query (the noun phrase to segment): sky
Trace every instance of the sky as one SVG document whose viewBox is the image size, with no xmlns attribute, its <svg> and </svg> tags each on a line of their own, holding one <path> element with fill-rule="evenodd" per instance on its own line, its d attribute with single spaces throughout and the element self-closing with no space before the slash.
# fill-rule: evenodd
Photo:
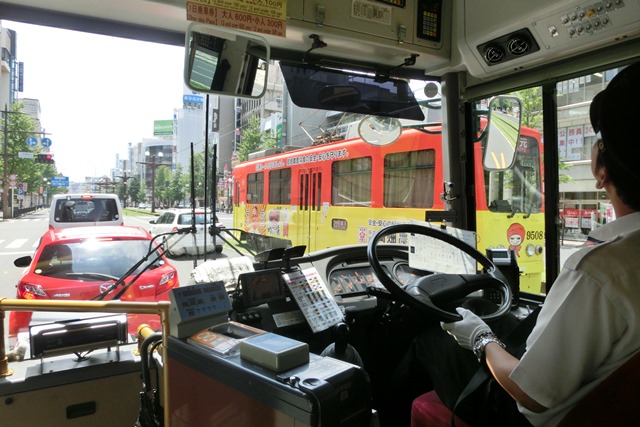
<svg viewBox="0 0 640 427">
<path fill-rule="evenodd" d="M 56 163 L 57 170 L 72 181 L 84 181 L 85 177 L 110 175 L 110 170 L 116 167 L 116 154 L 126 160 L 128 142 L 136 143 L 145 138 L 153 138 L 153 120 L 172 120 L 174 109 L 182 107 L 184 48 L 31 25 L 3 20 L 1 27 L 17 31 L 17 62 L 24 62 L 24 91 L 17 96 L 21 98 L 34 98 L 40 101 L 42 126 L 52 142 L 50 149 Z"/>
</svg>

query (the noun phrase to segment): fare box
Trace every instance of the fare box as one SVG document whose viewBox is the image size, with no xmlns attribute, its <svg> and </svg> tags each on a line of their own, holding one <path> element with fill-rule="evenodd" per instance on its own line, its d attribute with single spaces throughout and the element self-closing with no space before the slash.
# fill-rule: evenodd
<svg viewBox="0 0 640 427">
<path fill-rule="evenodd" d="M 307 363 L 309 362 L 309 348 L 308 344 L 272 333 L 265 333 L 265 334 L 254 336 L 240 342 L 240 357 L 244 359 L 276 372 L 282 372 Z"/>
</svg>

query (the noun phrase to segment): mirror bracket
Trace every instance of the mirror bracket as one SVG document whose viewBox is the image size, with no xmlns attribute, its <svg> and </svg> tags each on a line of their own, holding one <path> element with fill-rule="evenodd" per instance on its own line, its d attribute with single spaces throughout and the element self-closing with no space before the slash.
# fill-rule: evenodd
<svg viewBox="0 0 640 427">
<path fill-rule="evenodd" d="M 411 54 L 410 57 L 404 59 L 403 63 L 397 66 L 383 72 L 377 71 L 376 74 L 376 79 L 385 79 L 389 78 L 392 72 L 402 67 L 406 67 L 415 65 L 416 59 L 420 54 Z"/>
<path fill-rule="evenodd" d="M 303 57 L 303 61 L 307 64 L 307 55 L 313 50 L 322 48 L 327 47 L 327 44 L 321 40 L 320 41 L 320 37 L 316 34 L 312 34 L 308 37 L 313 40 L 312 46 L 306 51 Z"/>
</svg>

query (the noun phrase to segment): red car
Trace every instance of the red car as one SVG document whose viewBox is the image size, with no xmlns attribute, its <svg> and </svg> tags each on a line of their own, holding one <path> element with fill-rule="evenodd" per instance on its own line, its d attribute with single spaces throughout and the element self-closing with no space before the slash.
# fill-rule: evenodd
<svg viewBox="0 0 640 427">
<path fill-rule="evenodd" d="M 17 299 L 90 300 L 104 292 L 104 300 L 112 300 L 123 286 L 129 284 L 146 266 L 151 265 L 127 289 L 120 297 L 120 301 L 152 302 L 169 300 L 168 290 L 179 287 L 178 275 L 176 270 L 161 252 L 154 252 L 147 261 L 126 277 L 123 284 L 109 292 L 110 287 L 148 253 L 152 237 L 144 228 L 123 226 L 92 226 L 49 230 L 42 236 L 34 257 L 27 256 L 16 259 L 14 265 L 26 268 L 17 286 Z M 27 331 L 32 317 L 32 312 L 11 312 L 9 319 L 9 335 L 14 338 L 18 333 Z M 146 323 L 156 330 L 160 328 L 159 316 L 129 314 L 128 319 L 128 333 L 137 333 L 137 327 L 142 323 Z"/>
</svg>

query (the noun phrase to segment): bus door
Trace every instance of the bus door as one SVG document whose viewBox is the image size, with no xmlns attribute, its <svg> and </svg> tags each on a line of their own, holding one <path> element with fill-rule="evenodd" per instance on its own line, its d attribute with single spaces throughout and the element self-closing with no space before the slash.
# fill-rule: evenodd
<svg viewBox="0 0 640 427">
<path fill-rule="evenodd" d="M 297 237 L 297 241 L 302 242 L 306 245 L 308 252 L 316 250 L 317 232 L 322 213 L 321 214 L 322 204 L 321 200 L 322 180 L 322 174 L 320 168 L 311 168 L 300 172 L 299 176 L 298 201 L 298 216 L 296 229 Z"/>
</svg>

